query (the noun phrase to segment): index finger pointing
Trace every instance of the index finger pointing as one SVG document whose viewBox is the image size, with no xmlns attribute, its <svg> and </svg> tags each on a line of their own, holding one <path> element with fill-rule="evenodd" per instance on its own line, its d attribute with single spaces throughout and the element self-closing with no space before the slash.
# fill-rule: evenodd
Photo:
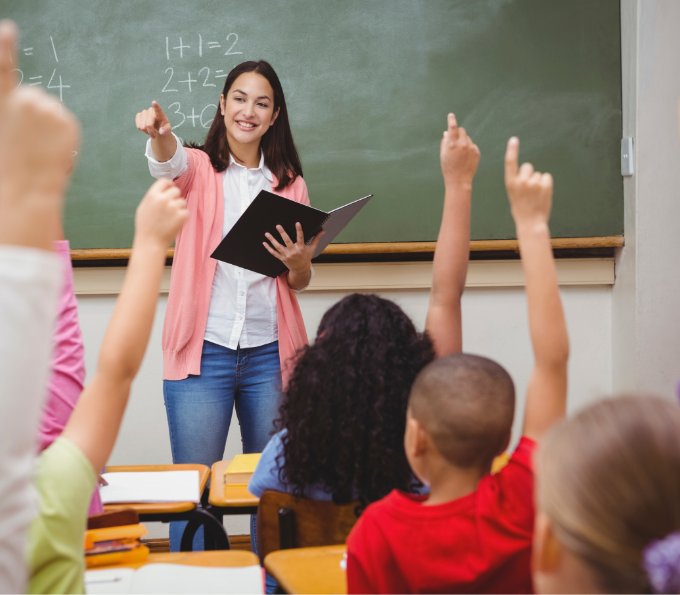
<svg viewBox="0 0 680 595">
<path fill-rule="evenodd" d="M 518 169 L 519 139 L 516 137 L 511 137 L 508 141 L 505 158 L 505 180 L 507 181 L 516 177 Z"/>
<path fill-rule="evenodd" d="M 157 117 L 161 115 L 165 115 L 164 112 L 158 102 L 154 100 L 152 102 L 152 107 L 153 107 Z"/>
<path fill-rule="evenodd" d="M 16 56 L 16 47 L 18 32 L 16 24 L 10 20 L 2 20 L 0 23 L 0 98 L 6 97 L 17 86 L 15 70 L 18 68 L 18 62 Z"/>
</svg>

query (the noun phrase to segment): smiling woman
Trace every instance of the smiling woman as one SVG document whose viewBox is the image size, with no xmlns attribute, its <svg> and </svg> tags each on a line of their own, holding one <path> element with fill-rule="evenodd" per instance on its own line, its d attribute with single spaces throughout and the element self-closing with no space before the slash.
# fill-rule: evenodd
<svg viewBox="0 0 680 595">
<path fill-rule="evenodd" d="M 281 228 L 262 238 L 266 248 L 289 268 L 277 280 L 210 258 L 211 253 L 262 189 L 308 205 L 309 199 L 297 150 L 292 137 L 283 89 L 273 68 L 265 61 L 241 63 L 228 74 L 211 127 L 203 144 L 184 147 L 172 132 L 169 120 L 158 103 L 136 115 L 136 127 L 149 136 L 146 153 L 152 176 L 173 178 L 185 197 L 191 218 L 177 238 L 163 336 L 164 370 L 164 395 L 174 463 L 211 464 L 222 459 L 234 405 L 241 427 L 244 454 L 262 452 L 271 435 L 281 392 L 287 381 L 287 362 L 308 340 L 295 294 L 307 287 L 313 274 L 311 259 L 321 234 L 306 246 L 300 225 L 295 243 Z M 184 523 L 172 523 L 170 532 L 171 550 L 178 550 Z M 200 531 L 195 538 L 194 549 L 203 549 Z M 251 532 L 254 548 L 256 541 L 253 521 Z"/>
</svg>

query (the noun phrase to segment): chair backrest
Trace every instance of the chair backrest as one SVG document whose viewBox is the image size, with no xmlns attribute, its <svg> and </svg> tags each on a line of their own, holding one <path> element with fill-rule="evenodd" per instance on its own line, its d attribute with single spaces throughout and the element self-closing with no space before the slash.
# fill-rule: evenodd
<svg viewBox="0 0 680 595">
<path fill-rule="evenodd" d="M 296 497 L 290 494 L 274 491 L 265 491 L 259 501 L 257 521 L 258 554 L 262 563 L 267 554 L 280 549 L 344 544 L 352 528 L 358 519 L 360 505 L 358 501 L 343 505 L 336 505 L 331 501 L 322 501 Z"/>
</svg>

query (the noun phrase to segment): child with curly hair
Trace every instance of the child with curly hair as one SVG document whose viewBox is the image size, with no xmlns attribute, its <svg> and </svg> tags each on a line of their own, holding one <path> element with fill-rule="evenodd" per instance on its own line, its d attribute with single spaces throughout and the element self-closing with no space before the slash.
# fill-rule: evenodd
<svg viewBox="0 0 680 595">
<path fill-rule="evenodd" d="M 349 295 L 324 314 L 315 343 L 300 353 L 281 408 L 277 432 L 266 447 L 248 488 L 258 498 L 265 490 L 276 490 L 316 499 L 333 500 L 337 505 L 359 499 L 364 505 L 386 496 L 395 487 L 412 493 L 423 488 L 412 473 L 404 453 L 403 439 L 407 401 L 410 387 L 419 371 L 435 357 L 462 350 L 460 301 L 465 285 L 469 252 L 470 203 L 472 182 L 480 157 L 479 149 L 458 125 L 453 114 L 448 115 L 448 128 L 441 145 L 441 162 L 445 183 L 444 212 L 433 264 L 433 283 L 425 333 L 419 333 L 407 315 L 394 303 L 374 295 Z"/>
</svg>

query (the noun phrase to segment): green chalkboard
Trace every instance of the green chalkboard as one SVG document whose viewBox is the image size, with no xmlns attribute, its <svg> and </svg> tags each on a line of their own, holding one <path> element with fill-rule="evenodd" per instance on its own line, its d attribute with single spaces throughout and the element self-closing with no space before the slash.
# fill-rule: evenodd
<svg viewBox="0 0 680 595">
<path fill-rule="evenodd" d="M 326 211 L 371 193 L 376 197 L 336 241 L 343 242 L 429 241 L 437 238 L 443 191 L 437 151 L 447 112 L 454 111 L 481 149 L 482 157 L 473 193 L 472 239 L 503 239 L 515 237 L 501 175 L 506 138 L 516 133 L 522 141 L 522 157 L 554 175 L 556 187 L 552 223 L 554 237 L 611 236 L 623 232 L 623 195 L 620 169 L 621 101 L 619 0 L 250 0 L 58 0 L 2 0 L 0 16 L 14 18 L 21 28 L 20 67 L 24 84 L 39 84 L 60 97 L 82 122 L 83 140 L 67 202 L 65 228 L 74 249 L 131 247 L 135 207 L 151 181 L 144 154 L 145 136 L 134 128 L 134 114 L 158 100 L 170 116 L 174 131 L 185 140 L 201 141 L 214 114 L 226 73 L 240 61 L 263 58 L 271 62 L 281 78 L 312 204 Z"/>
</svg>

